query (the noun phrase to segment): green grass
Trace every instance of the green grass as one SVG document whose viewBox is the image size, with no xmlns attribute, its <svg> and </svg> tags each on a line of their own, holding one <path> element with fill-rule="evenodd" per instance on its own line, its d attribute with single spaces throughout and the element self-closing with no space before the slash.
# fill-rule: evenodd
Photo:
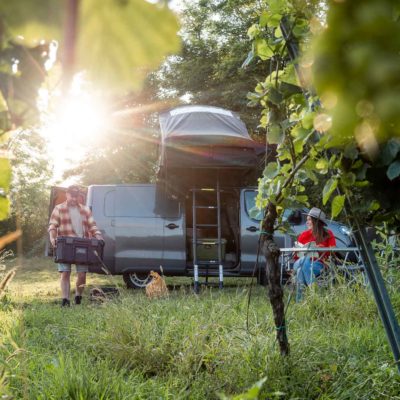
<svg viewBox="0 0 400 400">
<path fill-rule="evenodd" d="M 249 331 L 246 327 L 248 280 L 232 280 L 230 286 L 222 291 L 212 287 L 195 296 L 185 287 L 172 291 L 168 299 L 148 300 L 142 291 L 121 290 L 121 295 L 103 303 L 90 301 L 86 290 L 83 304 L 66 309 L 59 308 L 58 275 L 52 263 L 40 258 L 22 262 L 8 295 L 0 307 L 1 332 L 0 358 L 3 362 L 4 378 L 0 383 L 0 393 L 19 399 L 215 399 L 221 394 L 232 396 L 245 392 L 256 382 L 265 377 L 259 399 L 400 399 L 400 380 L 373 299 L 364 288 L 341 286 L 324 290 L 308 290 L 301 304 L 290 303 L 287 312 L 287 321 L 291 355 L 285 359 L 279 356 L 270 306 L 264 288 L 258 287 L 253 289 L 249 318 Z M 90 276 L 88 280 L 89 286 L 121 283 L 120 277 Z M 399 299 L 398 293 L 393 301 L 398 311 Z"/>
</svg>

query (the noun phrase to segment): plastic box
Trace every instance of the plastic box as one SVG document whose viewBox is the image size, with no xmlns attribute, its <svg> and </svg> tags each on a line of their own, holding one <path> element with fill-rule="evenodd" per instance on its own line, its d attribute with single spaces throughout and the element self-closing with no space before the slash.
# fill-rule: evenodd
<svg viewBox="0 0 400 400">
<path fill-rule="evenodd" d="M 218 260 L 218 239 L 212 238 L 200 238 L 196 240 L 198 241 L 196 249 L 198 261 Z M 221 239 L 222 257 L 223 262 L 225 258 L 226 239 Z M 190 250 L 192 254 L 192 249 L 190 249 Z"/>
<path fill-rule="evenodd" d="M 103 257 L 104 241 L 93 238 L 89 239 L 85 238 L 61 236 L 57 237 L 55 255 L 55 262 L 59 263 L 92 265 L 96 264 L 100 264 Z"/>
</svg>

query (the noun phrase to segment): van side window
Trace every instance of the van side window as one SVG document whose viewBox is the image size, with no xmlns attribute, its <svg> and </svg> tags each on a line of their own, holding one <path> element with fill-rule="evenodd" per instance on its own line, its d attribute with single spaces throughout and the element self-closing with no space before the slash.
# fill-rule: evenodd
<svg viewBox="0 0 400 400">
<path fill-rule="evenodd" d="M 115 217 L 154 217 L 155 194 L 153 187 L 146 187 L 138 186 L 136 187 L 117 187 L 117 195 L 115 213 Z"/>
<path fill-rule="evenodd" d="M 245 198 L 245 204 L 246 212 L 249 217 L 254 220 L 261 221 L 263 218 L 263 212 L 257 208 L 256 207 L 256 203 L 257 191 L 253 190 L 249 190 L 244 192 Z"/>
<path fill-rule="evenodd" d="M 157 216 L 160 216 L 172 218 L 178 218 L 180 215 L 180 207 L 178 201 L 161 196 L 156 195 L 156 187 L 148 185 L 150 186 L 117 187 L 117 194 L 115 199 L 114 216 L 117 217 L 130 217 L 153 218 Z"/>
</svg>

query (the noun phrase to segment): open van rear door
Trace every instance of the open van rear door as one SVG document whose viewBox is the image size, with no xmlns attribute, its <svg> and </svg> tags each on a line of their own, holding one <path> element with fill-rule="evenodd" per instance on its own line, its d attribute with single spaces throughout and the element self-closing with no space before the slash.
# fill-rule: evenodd
<svg viewBox="0 0 400 400">
<path fill-rule="evenodd" d="M 51 187 L 50 198 L 49 203 L 48 222 L 52 212 L 55 206 L 62 203 L 66 200 L 66 196 L 67 188 L 65 187 L 53 186 L 55 187 Z M 46 238 L 45 255 L 48 256 L 53 256 L 53 249 L 50 243 L 49 237 L 48 233 Z M 81 187 L 81 194 L 78 199 L 79 203 L 86 204 L 87 189 Z"/>
</svg>

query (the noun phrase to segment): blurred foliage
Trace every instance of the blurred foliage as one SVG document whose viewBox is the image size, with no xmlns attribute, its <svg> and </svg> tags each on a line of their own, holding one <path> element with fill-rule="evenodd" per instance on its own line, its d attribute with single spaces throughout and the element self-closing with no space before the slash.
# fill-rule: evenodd
<svg viewBox="0 0 400 400">
<path fill-rule="evenodd" d="M 319 36 L 315 44 L 314 83 L 321 97 L 326 114 L 331 117 L 331 127 L 329 131 L 331 138 L 329 146 L 343 149 L 344 155 L 340 164 L 334 165 L 337 169 L 336 176 L 339 185 L 346 193 L 352 193 L 355 186 L 363 186 L 362 195 L 354 198 L 353 205 L 365 212 L 368 208 L 373 214 L 375 222 L 387 221 L 394 227 L 400 228 L 400 205 L 398 200 L 400 196 L 400 87 L 400 3 L 395 0 L 357 0 L 341 2 L 330 2 L 326 27 Z"/>
<path fill-rule="evenodd" d="M 107 91 L 126 91 L 130 89 L 137 89 L 141 84 L 147 71 L 157 66 L 165 54 L 178 50 L 179 46 L 179 40 L 176 34 L 178 27 L 176 16 L 163 4 L 151 4 L 144 0 L 81 0 L 79 3 L 75 71 L 85 70 L 88 78 Z M 1 2 L 0 7 L 0 12 L 13 37 L 22 36 L 29 45 L 44 40 L 48 42 L 55 40 L 59 41 L 61 53 L 64 51 L 63 24 L 68 3 L 51 0 L 34 0 L 22 1 L 13 2 Z"/>
</svg>

